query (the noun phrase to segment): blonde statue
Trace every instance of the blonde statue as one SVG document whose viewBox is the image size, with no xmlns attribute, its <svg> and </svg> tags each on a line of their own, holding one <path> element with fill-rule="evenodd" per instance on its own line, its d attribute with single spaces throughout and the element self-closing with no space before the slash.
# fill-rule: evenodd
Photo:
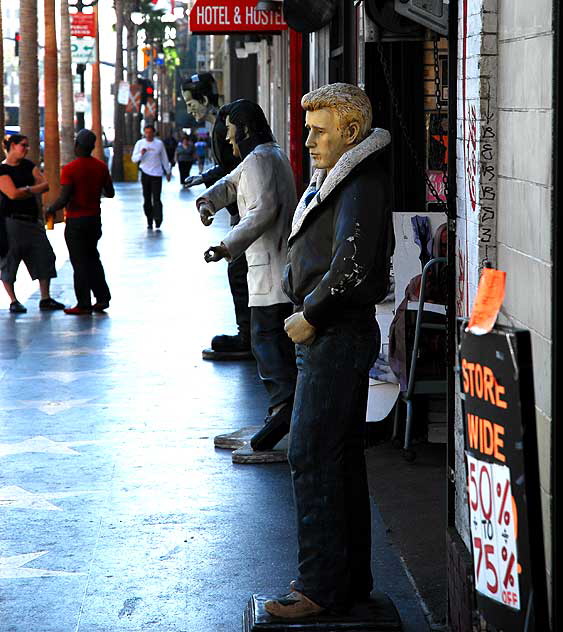
<svg viewBox="0 0 563 632">
<path fill-rule="evenodd" d="M 356 86 L 338 83 L 319 88 L 302 98 L 308 132 L 306 144 L 316 171 L 294 214 L 283 286 L 294 305 L 294 313 L 285 322 L 286 333 L 296 345 L 298 374 L 291 428 L 289 453 L 298 525 L 298 574 L 286 596 L 266 601 L 265 608 L 269 614 L 287 619 L 348 613 L 355 604 L 369 600 L 372 589 L 370 505 L 363 450 L 368 388 L 368 372 L 379 352 L 380 334 L 375 317 L 375 306 L 387 293 L 390 257 L 394 246 L 391 216 L 390 179 L 388 168 L 390 133 L 380 128 L 371 129 L 372 111 L 368 96 Z"/>
</svg>

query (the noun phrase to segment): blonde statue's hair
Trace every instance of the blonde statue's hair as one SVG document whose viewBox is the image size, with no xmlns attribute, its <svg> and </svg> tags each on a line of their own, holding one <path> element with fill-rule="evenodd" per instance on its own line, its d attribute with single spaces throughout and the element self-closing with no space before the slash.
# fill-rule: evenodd
<svg viewBox="0 0 563 632">
<path fill-rule="evenodd" d="M 358 141 L 360 141 L 367 137 L 371 126 L 372 116 L 372 109 L 370 101 L 365 92 L 355 85 L 344 83 L 334 83 L 323 86 L 304 95 L 301 101 L 302 108 L 306 111 L 314 111 L 326 108 L 334 111 L 342 128 L 353 122 L 359 123 L 360 131 Z"/>
</svg>

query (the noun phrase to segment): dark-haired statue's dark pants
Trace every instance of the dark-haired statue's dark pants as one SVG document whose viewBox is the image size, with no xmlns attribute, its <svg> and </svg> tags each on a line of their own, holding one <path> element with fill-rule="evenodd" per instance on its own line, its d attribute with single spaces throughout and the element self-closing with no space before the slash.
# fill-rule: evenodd
<svg viewBox="0 0 563 632">
<path fill-rule="evenodd" d="M 269 306 L 251 307 L 251 342 L 252 352 L 256 360 L 259 375 L 268 393 L 269 399 L 269 414 L 275 408 L 283 404 L 292 402 L 295 390 L 296 374 L 294 346 L 284 330 L 284 320 L 291 315 L 293 310 L 291 303 L 281 303 Z"/>
<path fill-rule="evenodd" d="M 298 375 L 290 433 L 289 458 L 291 469 L 297 518 L 299 571 L 296 588 L 316 603 L 336 613 L 346 612 L 354 603 L 368 598 L 373 586 L 371 570 L 371 528 L 370 505 L 364 454 L 364 437 L 367 403 L 369 371 L 379 352 L 380 334 L 377 323 L 375 319 L 331 327 L 317 333 L 317 338 L 310 346 L 296 345 Z"/>
<path fill-rule="evenodd" d="M 102 234 L 100 216 L 90 217 L 67 218 L 64 234 L 69 253 L 69 257 L 73 268 L 74 288 L 77 301 L 77 306 L 87 308 L 91 306 L 91 292 L 95 297 L 98 303 L 109 303 L 111 298 L 97 246 Z"/>
<path fill-rule="evenodd" d="M 251 309 L 248 305 L 249 299 L 247 279 L 248 268 L 246 257 L 243 253 L 241 256 L 228 263 L 228 277 L 231 294 L 232 295 L 238 332 L 245 341 L 250 341 L 250 331 Z"/>
</svg>

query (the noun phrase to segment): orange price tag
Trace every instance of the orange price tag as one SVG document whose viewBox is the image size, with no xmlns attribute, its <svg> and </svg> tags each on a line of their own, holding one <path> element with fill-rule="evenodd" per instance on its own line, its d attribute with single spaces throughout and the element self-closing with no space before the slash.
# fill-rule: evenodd
<svg viewBox="0 0 563 632">
<path fill-rule="evenodd" d="M 467 329 L 472 333 L 476 335 L 482 335 L 490 332 L 495 323 L 504 299 L 505 293 L 506 272 L 490 268 L 485 268 L 482 272 L 475 300 Z"/>
</svg>

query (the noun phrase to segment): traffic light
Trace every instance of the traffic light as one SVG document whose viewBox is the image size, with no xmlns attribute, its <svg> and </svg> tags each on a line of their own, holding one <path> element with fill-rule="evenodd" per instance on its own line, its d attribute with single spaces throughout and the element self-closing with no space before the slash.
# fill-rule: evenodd
<svg viewBox="0 0 563 632">
<path fill-rule="evenodd" d="M 154 97 L 154 87 L 152 82 L 148 79 L 143 78 L 139 78 L 138 82 L 141 87 L 141 101 L 140 101 L 142 105 L 146 104 L 148 99 Z"/>
<path fill-rule="evenodd" d="M 21 36 L 19 32 L 16 32 L 15 35 L 14 39 L 15 41 L 15 56 L 19 56 L 19 45 L 21 40 Z"/>
</svg>

